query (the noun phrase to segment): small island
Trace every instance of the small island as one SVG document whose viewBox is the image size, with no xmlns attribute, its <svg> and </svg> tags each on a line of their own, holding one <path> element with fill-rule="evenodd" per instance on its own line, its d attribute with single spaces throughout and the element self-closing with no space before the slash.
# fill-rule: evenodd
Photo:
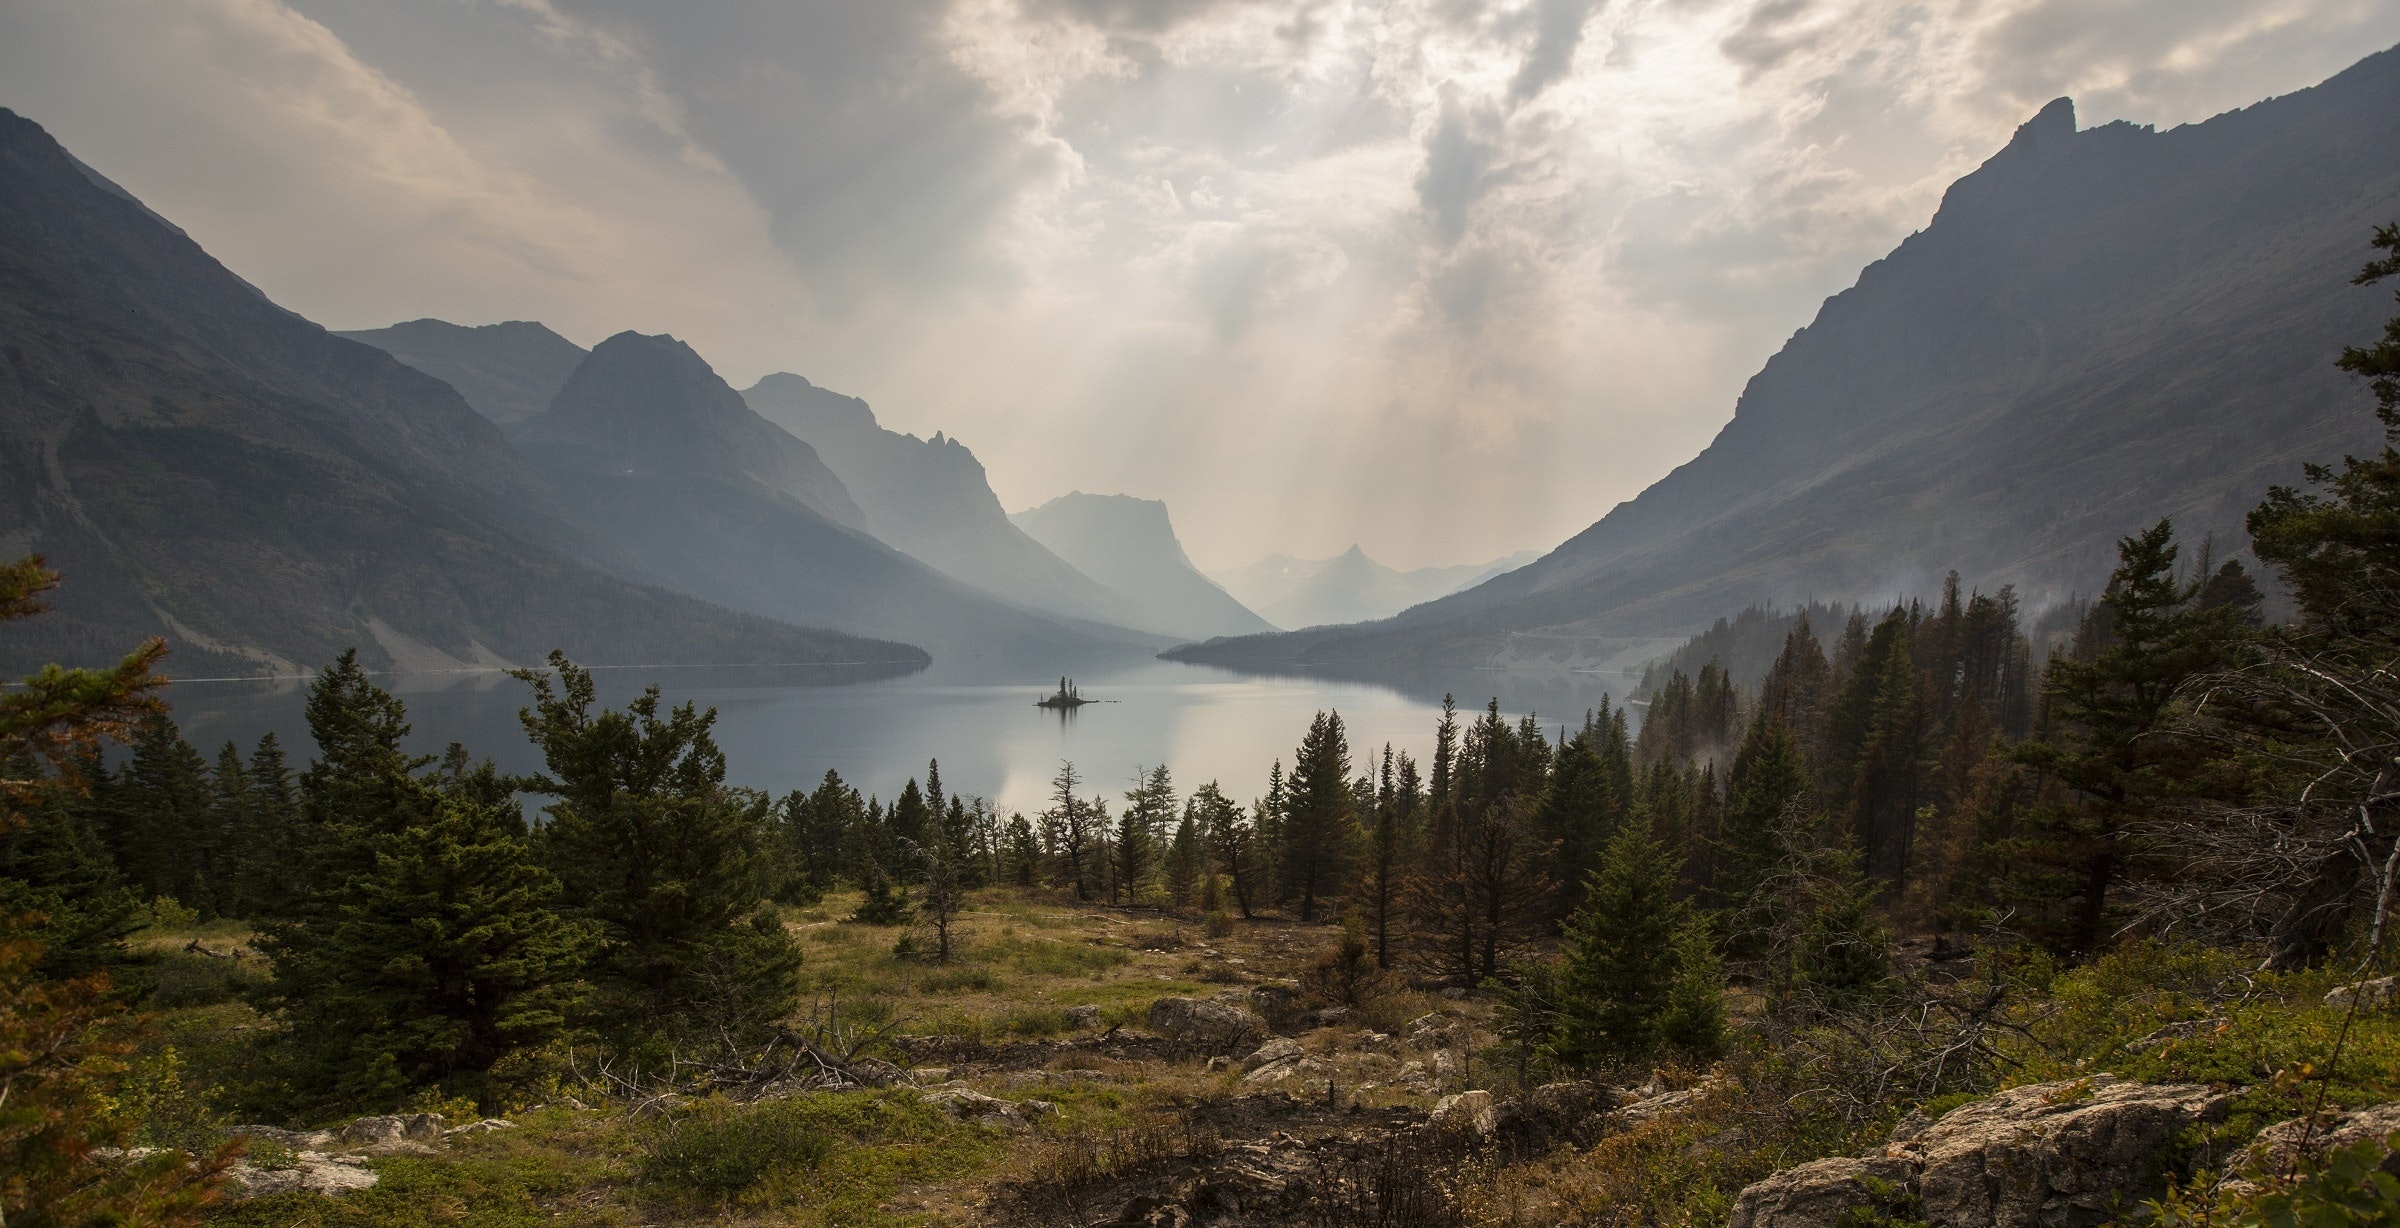
<svg viewBox="0 0 2400 1228">
<path fill-rule="evenodd" d="M 1047 709 L 1071 710 L 1092 702 L 1083 698 L 1070 680 L 1062 676 L 1057 692 L 1050 696 L 1037 701 L 1035 706 Z"/>
</svg>

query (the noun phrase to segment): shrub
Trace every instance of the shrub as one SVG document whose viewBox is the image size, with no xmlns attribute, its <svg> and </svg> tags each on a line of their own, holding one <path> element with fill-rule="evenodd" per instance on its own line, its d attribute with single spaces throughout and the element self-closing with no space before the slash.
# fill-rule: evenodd
<svg viewBox="0 0 2400 1228">
<path fill-rule="evenodd" d="M 640 1160 L 640 1179 L 662 1192 L 726 1202 L 750 1192 L 778 1173 L 813 1166 L 831 1153 L 834 1142 L 811 1121 L 801 1101 L 773 1101 L 746 1108 L 713 1099 L 662 1123 Z"/>
</svg>

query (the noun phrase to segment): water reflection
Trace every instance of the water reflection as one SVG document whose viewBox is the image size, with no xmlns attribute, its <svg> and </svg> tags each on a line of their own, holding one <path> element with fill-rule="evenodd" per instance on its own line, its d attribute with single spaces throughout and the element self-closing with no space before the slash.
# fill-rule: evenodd
<svg viewBox="0 0 2400 1228">
<path fill-rule="evenodd" d="M 1552 731 L 1629 686 L 1623 676 L 1462 671 L 1375 679 L 1307 673 L 1251 674 L 1213 667 L 1131 657 L 1067 662 L 950 661 L 900 676 L 846 667 L 648 668 L 595 671 L 602 702 L 620 705 L 654 682 L 669 701 L 714 708 L 733 783 L 778 791 L 812 786 L 829 769 L 886 799 L 938 757 L 947 787 L 1031 813 L 1041 808 L 1060 760 L 1073 760 L 1095 790 L 1120 794 L 1143 767 L 1165 763 L 1185 791 L 1211 778 L 1245 801 L 1263 792 L 1270 763 L 1288 758 L 1316 711 L 1340 711 L 1359 762 L 1387 742 L 1424 760 L 1430 754 L 1441 695 L 1454 692 L 1462 708 L 1476 709 L 1494 695 L 1511 717 L 1537 711 Z M 393 676 L 377 680 L 408 702 L 414 749 L 431 755 L 454 740 L 512 772 L 539 767 L 518 719 L 528 688 L 500 673 Z M 228 738 L 247 744 L 272 729 L 300 759 L 311 750 L 302 713 L 305 682 L 178 682 L 169 694 L 188 737 L 206 753 Z M 1034 703 L 1055 690 L 1061 670 L 1071 673 L 1087 704 L 1081 709 L 1045 710 Z"/>
</svg>

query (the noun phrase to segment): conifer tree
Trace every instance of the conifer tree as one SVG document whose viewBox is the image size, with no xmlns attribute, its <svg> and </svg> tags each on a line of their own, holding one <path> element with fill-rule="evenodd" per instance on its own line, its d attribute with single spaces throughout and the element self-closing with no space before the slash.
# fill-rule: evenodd
<svg viewBox="0 0 2400 1228">
<path fill-rule="evenodd" d="M 133 752 L 112 795 L 110 844 L 125 881 L 145 899 L 169 896 L 211 918 L 217 914 L 210 863 L 222 850 L 211 829 L 210 798 L 206 761 L 180 735 L 173 722 L 161 714 L 148 719 L 134 738 Z"/>
<path fill-rule="evenodd" d="M 1357 842 L 1355 800 L 1349 785 L 1349 754 L 1344 731 L 1338 712 L 1319 712 L 1297 751 L 1289 781 L 1283 832 L 1281 879 L 1300 902 L 1301 920 L 1315 920 L 1319 903 L 1338 897 L 1344 888 Z"/>
<path fill-rule="evenodd" d="M 1874 686 L 1869 727 L 1850 789 L 1849 825 L 1865 856 L 1867 874 L 1887 884 L 1898 884 L 1908 873 L 1919 804 L 1926 715 L 1919 675 L 1910 650 L 1911 638 L 1903 628 L 1882 661 L 1882 671 Z"/>
<path fill-rule="evenodd" d="M 565 1030 L 567 1008 L 581 996 L 577 976 L 591 946 L 589 928 L 560 917 L 558 881 L 537 865 L 506 786 L 488 766 L 471 774 L 460 766 L 428 780 L 411 775 L 424 762 L 397 752 L 397 738 L 406 728 L 401 704 L 350 669 L 320 676 L 309 705 L 313 733 L 349 756 L 339 775 L 320 759 L 309 775 L 321 788 L 318 873 L 303 907 L 262 927 L 260 946 L 275 972 L 260 998 L 285 1025 L 278 1042 L 283 1072 L 304 1102 L 321 1107 L 391 1105 L 418 1088 L 439 1085 L 492 1103 L 488 1071 L 513 1050 L 547 1043 Z M 392 774 L 380 783 L 363 777 L 371 769 Z M 397 801 L 392 812 L 367 809 L 381 801 Z"/>
<path fill-rule="evenodd" d="M 1404 754 L 1396 756 L 1388 742 L 1383 752 L 1377 785 L 1368 809 L 1370 816 L 1358 884 L 1358 910 L 1378 968 L 1389 970 L 1393 965 L 1393 942 L 1404 905 L 1407 882 L 1418 855 L 1420 799 L 1414 763 Z"/>
<path fill-rule="evenodd" d="M 1012 813 L 1006 829 L 1005 844 L 1005 874 L 1009 882 L 1024 888 L 1031 888 L 1039 884 L 1042 878 L 1042 847 L 1031 822 L 1021 813 Z"/>
<path fill-rule="evenodd" d="M 598 709 L 591 674 L 554 652 L 549 674 L 521 671 L 536 701 L 520 718 L 545 761 L 547 772 L 527 782 L 529 789 L 555 796 L 537 846 L 579 915 L 597 924 L 603 945 L 591 968 L 602 1018 L 628 1043 L 649 1045 L 696 1033 L 740 1042 L 788 1012 L 797 1000 L 800 951 L 765 902 L 775 886 L 767 798 L 724 784 L 725 762 L 710 733 L 715 715 L 687 703 L 665 711 L 655 686 L 621 710 Z"/>
<path fill-rule="evenodd" d="M 1759 913 L 1760 892 L 1781 863 L 1793 836 L 1813 824 L 1815 789 L 1803 755 L 1778 709 L 1762 706 L 1734 762 L 1725 814 L 1715 845 L 1711 885 L 1715 906 L 1729 918 L 1737 949 L 1748 948 L 1750 936 L 1765 923 Z"/>
<path fill-rule="evenodd" d="M 1213 870 L 1225 877 L 1239 912 L 1246 920 L 1253 915 L 1254 900 L 1262 898 L 1261 865 L 1264 859 L 1254 823 L 1212 780 L 1193 791 L 1186 808 L 1198 830 L 1206 833 Z"/>
<path fill-rule="evenodd" d="M 1570 1066 L 1601 1067 L 1647 1059 L 1664 1043 L 1704 1041 L 1709 1030 L 1702 1001 L 1711 969 L 1691 935 L 1696 923 L 1688 905 L 1674 895 L 1679 868 L 1674 858 L 1639 824 L 1630 824 L 1610 842 L 1566 928 L 1565 961 L 1558 988 L 1559 1023 L 1551 1045 L 1552 1056 Z"/>
<path fill-rule="evenodd" d="M 1166 863 L 1166 886 L 1169 899 L 1176 909 L 1189 909 L 1198 902 L 1202 878 L 1206 871 L 1206 858 L 1202 840 L 1194 821 L 1194 811 L 1188 804 L 1177 824 L 1168 848 Z"/>
<path fill-rule="evenodd" d="M 2018 747 L 2015 755 L 2054 783 L 2060 795 L 2022 816 L 2011 858 L 2016 874 L 2011 896 L 2025 911 L 2029 930 L 2063 953 L 2092 954 L 2108 932 L 2112 903 L 2129 869 L 2129 829 L 2144 807 L 2189 788 L 2192 747 L 2158 736 L 2178 687 L 2188 679 L 2231 661 L 2246 621 L 2238 609 L 2195 607 L 2191 589 L 2178 581 L 2172 524 L 2164 521 L 2120 543 L 2120 562 L 2075 655 L 2052 660 L 2045 687 L 2050 725 L 2045 737 Z"/>
<path fill-rule="evenodd" d="M 1077 901 L 1088 900 L 1094 871 L 1093 856 L 1101 817 L 1095 814 L 1091 805 L 1076 795 L 1082 779 L 1071 762 L 1063 762 L 1053 781 L 1052 806 L 1041 814 L 1043 843 L 1057 867 L 1053 877 L 1073 887 Z"/>
<path fill-rule="evenodd" d="M 1147 770 L 1137 769 L 1134 787 L 1124 795 L 1126 804 L 1116 831 L 1114 854 L 1117 877 L 1129 899 L 1137 900 L 1155 877 L 1158 847 L 1166 823 L 1176 812 L 1176 798 L 1170 773 L 1164 764 Z"/>
<path fill-rule="evenodd" d="M 304 886 L 295 876 L 302 870 L 298 858 L 291 854 L 306 838 L 297 784 L 276 734 L 264 733 L 252 752 L 244 774 L 248 785 L 253 827 L 253 842 L 240 861 L 241 889 L 249 910 L 245 915 L 257 919 L 284 917 Z"/>
</svg>

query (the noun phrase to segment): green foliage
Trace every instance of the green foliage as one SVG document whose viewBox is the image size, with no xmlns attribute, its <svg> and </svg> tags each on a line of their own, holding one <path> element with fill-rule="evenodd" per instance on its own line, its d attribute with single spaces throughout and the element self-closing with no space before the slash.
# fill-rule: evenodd
<svg viewBox="0 0 2400 1228">
<path fill-rule="evenodd" d="M 596 925 L 602 944 L 589 972 L 597 990 L 597 1016 L 623 1045 L 657 1046 L 681 1036 L 746 1043 L 792 1009 L 797 1000 L 800 951 L 765 904 L 776 888 L 776 859 L 765 797 L 724 785 L 725 762 L 710 733 L 715 716 L 685 704 L 666 712 L 654 686 L 622 710 L 595 709 L 595 688 L 588 672 L 554 652 L 550 675 L 525 672 L 518 676 L 534 688 L 535 705 L 520 716 L 548 768 L 527 787 L 554 796 L 537 843 L 544 862 L 557 875 L 577 916 Z"/>
<path fill-rule="evenodd" d="M 786 1100 L 745 1108 L 713 1100 L 664 1120 L 639 1163 L 641 1179 L 664 1192 L 722 1200 L 748 1193 L 775 1175 L 815 1166 L 833 1150 L 834 1142 L 799 1102 Z"/>
<path fill-rule="evenodd" d="M 2391 1142 L 2365 1140 L 2329 1154 L 2320 1168 L 2288 1189 L 2263 1193 L 2236 1212 L 2236 1221 L 2245 1228 L 2400 1228 L 2400 1181 L 2382 1167 Z"/>
<path fill-rule="evenodd" d="M 1344 888 L 1359 844 L 1356 808 L 1350 785 L 1350 757 L 1343 724 L 1337 712 L 1318 712 L 1296 752 L 1283 815 L 1280 874 L 1287 893 L 1298 897 L 1301 920 L 1314 920 L 1320 903 L 1336 898 Z"/>
<path fill-rule="evenodd" d="M 1675 893 L 1678 864 L 1640 824 L 1631 824 L 1610 842 L 1587 885 L 1583 904 L 1569 920 L 1564 944 L 1566 964 L 1556 993 L 1558 1024 L 1548 1050 L 1551 1056 L 1569 1066 L 1595 1067 L 1645 1059 L 1664 1045 L 1692 1045 L 1705 1055 L 1722 1045 L 1722 1013 L 1715 999 L 1722 986 L 1722 972 L 1701 921 Z"/>
</svg>

